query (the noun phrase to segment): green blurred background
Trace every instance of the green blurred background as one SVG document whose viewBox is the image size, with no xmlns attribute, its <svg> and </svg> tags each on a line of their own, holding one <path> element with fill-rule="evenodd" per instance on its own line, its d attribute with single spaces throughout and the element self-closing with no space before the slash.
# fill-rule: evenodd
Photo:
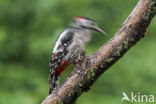
<svg viewBox="0 0 156 104">
<path fill-rule="evenodd" d="M 111 38 L 120 27 L 138 1 L 139 0 L 0 0 L 0 104 L 38 104 L 48 95 L 48 91 L 49 87 L 48 84 L 47 79 L 49 72 L 48 66 L 52 49 L 59 33 L 66 27 L 73 17 L 78 16 L 84 16 L 89 17 L 95 20 L 103 30 L 104 30 L 110 35 L 106 37 L 102 35 L 95 33 L 92 35 L 94 39 L 88 44 L 86 48 L 88 54 L 92 54 L 103 44 Z M 147 36 L 143 39 L 135 46 L 127 52 L 127 54 L 101 76 L 91 88 L 89 92 L 83 94 L 78 100 L 78 104 L 130 104 L 127 102 L 121 102 L 122 92 L 125 92 L 130 95 L 131 92 L 145 94 L 152 94 L 156 96 L 156 38 L 155 34 L 156 32 L 156 19 L 154 19 L 151 24 L 148 31 Z M 71 69 L 65 71 L 61 77 L 61 82 L 63 82 L 70 73 Z"/>
</svg>

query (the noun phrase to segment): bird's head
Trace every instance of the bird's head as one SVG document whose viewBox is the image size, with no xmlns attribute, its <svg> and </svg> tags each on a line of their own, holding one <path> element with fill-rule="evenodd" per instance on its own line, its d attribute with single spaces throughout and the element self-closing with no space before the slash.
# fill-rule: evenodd
<svg viewBox="0 0 156 104">
<path fill-rule="evenodd" d="M 92 31 L 96 31 L 106 35 L 106 33 L 96 25 L 95 21 L 94 21 L 91 19 L 90 18 L 77 16 L 77 17 L 74 18 L 74 21 L 73 26 L 74 26 L 88 30 Z"/>
</svg>

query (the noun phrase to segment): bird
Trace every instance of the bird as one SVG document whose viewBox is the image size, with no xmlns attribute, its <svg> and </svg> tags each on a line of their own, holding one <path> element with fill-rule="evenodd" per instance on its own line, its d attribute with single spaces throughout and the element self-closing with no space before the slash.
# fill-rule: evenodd
<svg viewBox="0 0 156 104">
<path fill-rule="evenodd" d="M 49 77 L 49 83 L 50 87 L 49 94 L 51 94 L 55 88 L 59 85 L 59 78 L 61 74 L 68 66 L 72 64 L 78 59 L 80 59 L 81 54 L 86 50 L 84 49 L 87 42 L 88 43 L 91 39 L 91 32 L 95 31 L 104 34 L 106 34 L 103 30 L 98 27 L 95 21 L 89 18 L 82 16 L 76 16 L 78 17 L 74 17 L 72 21 L 64 31 L 59 35 L 57 40 L 54 46 L 50 60 L 49 65 L 50 72 Z"/>
</svg>

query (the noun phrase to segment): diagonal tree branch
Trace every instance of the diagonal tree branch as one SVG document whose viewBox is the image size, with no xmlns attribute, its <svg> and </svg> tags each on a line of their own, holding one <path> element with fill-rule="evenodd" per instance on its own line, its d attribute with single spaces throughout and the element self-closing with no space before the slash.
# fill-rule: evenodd
<svg viewBox="0 0 156 104">
<path fill-rule="evenodd" d="M 63 84 L 63 85 L 55 89 L 53 93 L 46 98 L 42 103 L 43 104 L 70 104 L 74 103 L 77 99 L 84 91 L 88 91 L 91 86 L 101 74 L 105 71 L 111 66 L 120 58 L 125 54 L 127 50 L 128 50 L 137 43 L 140 39 L 144 37 L 147 31 L 147 29 L 153 17 L 155 16 L 156 12 L 156 0 L 139 0 L 139 1 L 125 22 L 123 23 L 121 27 L 112 39 L 111 39 L 98 50 L 97 52 L 90 56 L 88 56 L 80 63 L 82 64 L 77 64 L 72 72 L 72 73 L 68 78 Z"/>
</svg>

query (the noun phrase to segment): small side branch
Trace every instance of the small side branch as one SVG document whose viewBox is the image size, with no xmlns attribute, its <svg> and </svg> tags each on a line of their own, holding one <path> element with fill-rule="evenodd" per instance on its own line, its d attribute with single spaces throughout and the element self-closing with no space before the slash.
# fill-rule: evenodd
<svg viewBox="0 0 156 104">
<path fill-rule="evenodd" d="M 75 103 L 78 97 L 84 92 L 89 90 L 89 89 L 99 76 L 111 66 L 120 58 L 125 54 L 127 50 L 128 50 L 137 43 L 140 39 L 144 37 L 147 31 L 147 29 L 153 17 L 155 16 L 156 12 L 156 0 L 139 0 L 139 1 L 127 19 L 122 25 L 121 27 L 112 39 L 111 39 L 105 44 L 95 53 L 92 55 L 85 58 L 81 64 L 77 64 L 72 72 L 72 73 L 64 83 L 60 87 L 56 88 L 54 92 L 45 99 L 42 103 L 43 104 L 71 104 Z"/>
</svg>

